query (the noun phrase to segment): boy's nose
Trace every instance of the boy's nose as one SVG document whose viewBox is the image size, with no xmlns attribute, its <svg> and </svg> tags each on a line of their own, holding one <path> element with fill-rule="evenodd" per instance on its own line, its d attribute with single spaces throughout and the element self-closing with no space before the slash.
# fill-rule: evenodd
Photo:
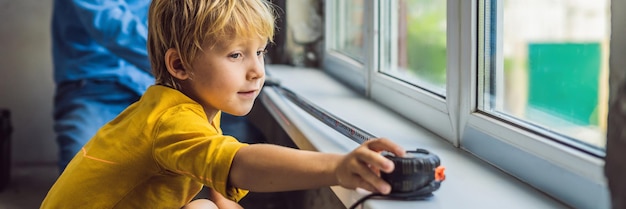
<svg viewBox="0 0 626 209">
<path fill-rule="evenodd" d="M 264 59 L 263 57 L 258 58 L 260 59 L 255 59 L 255 61 L 253 61 L 247 74 L 248 80 L 263 78 L 265 74 L 265 70 Z"/>
</svg>

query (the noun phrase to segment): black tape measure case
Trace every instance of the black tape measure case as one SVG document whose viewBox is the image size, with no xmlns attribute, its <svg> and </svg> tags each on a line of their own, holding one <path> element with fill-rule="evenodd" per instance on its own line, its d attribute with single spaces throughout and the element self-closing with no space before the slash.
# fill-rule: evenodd
<svg viewBox="0 0 626 209">
<path fill-rule="evenodd" d="M 11 139 L 10 141 L 11 136 L 12 128 L 10 120 L 10 111 L 5 109 L 0 109 L 0 191 L 4 190 L 8 184 L 10 179 L 11 150 Z"/>
</svg>

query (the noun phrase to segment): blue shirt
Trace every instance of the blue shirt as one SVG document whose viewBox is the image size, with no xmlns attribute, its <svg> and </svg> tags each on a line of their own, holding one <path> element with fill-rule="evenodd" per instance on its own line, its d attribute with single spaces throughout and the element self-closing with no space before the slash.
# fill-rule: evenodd
<svg viewBox="0 0 626 209">
<path fill-rule="evenodd" d="M 114 79 L 133 90 L 141 94 L 146 90 L 148 86 L 154 83 L 147 52 L 147 19 L 150 0 L 103 0 L 55 0 L 52 21 L 52 44 L 54 68 L 54 81 L 58 84 L 65 82 L 86 79 Z"/>
</svg>

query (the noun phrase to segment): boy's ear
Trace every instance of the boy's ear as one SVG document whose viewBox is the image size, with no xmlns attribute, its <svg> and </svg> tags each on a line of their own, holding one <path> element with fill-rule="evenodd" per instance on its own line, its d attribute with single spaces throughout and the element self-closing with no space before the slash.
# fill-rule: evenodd
<svg viewBox="0 0 626 209">
<path fill-rule="evenodd" d="M 181 80 L 185 80 L 189 78 L 189 72 L 187 72 L 183 65 L 180 55 L 177 50 L 171 48 L 166 51 L 165 57 L 166 67 L 168 71 L 173 77 L 178 79 Z"/>
</svg>

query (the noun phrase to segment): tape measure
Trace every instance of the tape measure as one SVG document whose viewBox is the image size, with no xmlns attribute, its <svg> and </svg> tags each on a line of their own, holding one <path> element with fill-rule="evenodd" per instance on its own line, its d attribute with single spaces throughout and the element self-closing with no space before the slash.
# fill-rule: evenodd
<svg viewBox="0 0 626 209">
<path fill-rule="evenodd" d="M 391 185 L 392 191 L 387 197 L 403 199 L 420 199 L 432 196 L 432 192 L 436 191 L 440 187 L 440 183 L 445 179 L 444 168 L 440 164 L 440 160 L 438 156 L 424 149 L 418 149 L 406 152 L 405 157 L 398 157 L 385 151 L 382 155 L 394 162 L 395 168 L 393 172 L 388 174 L 383 172 L 380 176 Z M 268 79 L 264 85 L 272 87 L 280 94 L 320 121 L 352 140 L 360 144 L 370 139 L 378 138 L 373 135 L 339 118 L 299 96 L 287 88 L 280 86 L 278 82 L 274 80 Z M 368 197 L 354 203 L 357 205 Z"/>
<path fill-rule="evenodd" d="M 445 180 L 444 169 L 440 164 L 440 160 L 438 156 L 431 153 L 424 149 L 418 149 L 406 152 L 405 157 L 397 157 L 390 153 L 383 155 L 387 158 L 394 162 L 395 168 L 391 173 L 381 173 L 381 178 L 388 182 L 391 186 L 391 192 L 390 196 L 402 199 L 421 199 L 432 196 L 432 192 L 436 191 L 440 186 L 441 182 Z"/>
</svg>

